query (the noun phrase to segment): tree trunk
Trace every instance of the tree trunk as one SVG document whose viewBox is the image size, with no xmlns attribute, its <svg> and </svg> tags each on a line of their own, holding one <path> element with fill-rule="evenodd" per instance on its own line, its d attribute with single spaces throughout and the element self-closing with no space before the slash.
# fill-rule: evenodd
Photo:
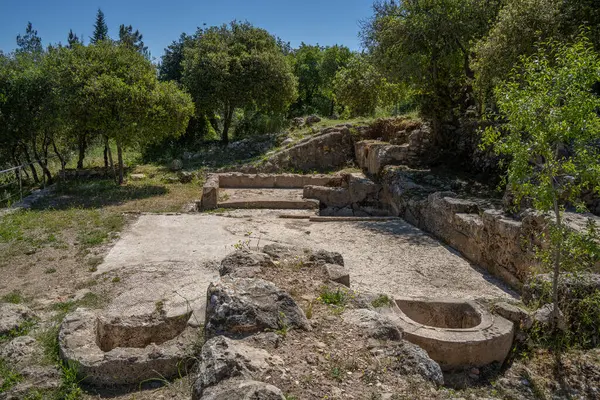
<svg viewBox="0 0 600 400">
<path fill-rule="evenodd" d="M 331 101 L 330 113 L 329 114 L 330 117 L 334 115 L 335 107 L 335 102 L 333 98 Z"/>
<path fill-rule="evenodd" d="M 112 153 L 110 146 L 108 143 L 108 136 L 107 139 L 107 144 L 108 154 L 110 166 L 113 172 L 113 178 L 118 185 L 118 183 L 117 174 L 115 169 L 113 160 Z"/>
<path fill-rule="evenodd" d="M 119 185 L 123 184 L 124 178 L 124 177 L 123 154 L 121 145 L 119 141 L 117 141 L 118 162 L 119 170 L 118 179 L 118 183 Z"/>
<path fill-rule="evenodd" d="M 85 134 L 79 136 L 78 145 L 79 157 L 78 155 L 77 169 L 83 169 L 83 163 L 85 156 L 86 149 L 87 147 L 86 138 Z"/>
<path fill-rule="evenodd" d="M 228 106 L 226 109 L 226 113 L 225 116 L 223 129 L 222 134 L 222 144 L 226 146 L 229 142 L 229 140 L 228 135 L 233 115 L 233 107 Z"/>
<path fill-rule="evenodd" d="M 108 151 L 109 153 L 108 137 L 104 136 L 105 141 L 104 154 L 104 163 L 105 169 L 107 169 L 109 168 Z"/>
<path fill-rule="evenodd" d="M 554 252 L 554 260 L 553 283 L 553 326 L 555 330 L 558 326 L 558 322 L 560 317 L 558 305 L 559 299 L 559 295 L 558 291 L 560 275 L 560 270 L 563 234 L 562 220 L 557 198 L 555 192 L 553 201 L 554 203 L 554 209 L 556 226 L 559 231 L 560 237 L 557 243 L 553 243 L 555 247 Z"/>
<path fill-rule="evenodd" d="M 56 154 L 60 161 L 61 165 L 61 169 L 63 169 L 64 170 L 66 166 L 66 162 L 64 158 L 59 151 L 55 143 L 54 139 L 52 139 L 52 144 L 54 153 Z"/>
<path fill-rule="evenodd" d="M 25 156 L 27 162 L 30 168 L 35 184 L 39 183 L 39 178 L 34 164 L 31 160 L 31 158 L 26 147 L 24 145 L 23 150 L 23 152 Z"/>
</svg>

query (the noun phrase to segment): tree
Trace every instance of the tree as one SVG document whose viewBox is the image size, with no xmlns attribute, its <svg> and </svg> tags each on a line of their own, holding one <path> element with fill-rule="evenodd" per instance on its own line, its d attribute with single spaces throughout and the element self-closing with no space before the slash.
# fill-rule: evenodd
<svg viewBox="0 0 600 400">
<path fill-rule="evenodd" d="M 181 82 L 183 74 L 183 68 L 184 48 L 191 45 L 194 39 L 192 36 L 182 33 L 178 41 L 174 41 L 165 49 L 165 53 L 161 58 L 161 62 L 158 68 L 159 70 L 159 79 L 166 81 L 172 80 L 177 82 Z"/>
<path fill-rule="evenodd" d="M 43 50 L 41 39 L 38 35 L 37 30 L 34 30 L 31 22 L 28 22 L 25 35 L 22 36 L 19 34 L 16 39 L 18 47 L 17 51 L 18 53 L 41 54 Z"/>
<path fill-rule="evenodd" d="M 150 53 L 147 46 L 144 45 L 143 39 L 143 35 L 137 30 L 133 31 L 133 27 L 130 25 L 126 26 L 122 24 L 119 28 L 119 43 L 123 45 L 128 46 L 134 49 L 144 56 L 148 59 L 150 59 Z"/>
<path fill-rule="evenodd" d="M 62 117 L 72 122 L 73 133 L 85 132 L 88 136 L 100 132 L 107 138 L 116 143 L 119 170 L 118 182 L 122 184 L 124 168 L 122 154 L 124 148 L 142 145 L 160 140 L 167 136 L 179 136 L 184 132 L 193 112 L 193 104 L 190 96 L 178 89 L 174 82 L 158 82 L 156 71 L 152 63 L 130 47 L 104 41 L 95 45 L 85 46 L 77 46 L 72 49 L 58 49 L 53 65 L 59 81 L 60 96 L 65 106 L 61 108 L 66 114 Z"/>
<path fill-rule="evenodd" d="M 361 55 L 353 58 L 350 62 L 348 66 L 339 70 L 334 80 L 334 90 L 335 96 L 339 103 L 348 108 L 348 112 L 352 117 L 359 116 L 374 116 L 377 107 L 386 103 L 390 103 L 397 89 L 396 85 L 391 85 L 365 56 Z"/>
<path fill-rule="evenodd" d="M 386 0 L 375 3 L 373 17 L 363 25 L 362 36 L 364 45 L 375 58 L 377 64 L 391 80 L 409 85 L 418 93 L 422 112 L 427 118 L 431 116 L 438 143 L 443 144 L 450 139 L 441 135 L 440 123 L 454 120 L 457 114 L 473 104 L 471 82 L 474 76 L 471 65 L 473 43 L 487 33 L 504 0 L 408 0 L 402 1 Z"/>
<path fill-rule="evenodd" d="M 228 143 L 229 132 L 236 109 L 251 107 L 261 111 L 284 111 L 296 97 L 297 89 L 296 80 L 288 63 L 277 44 L 276 39 L 266 31 L 248 24 L 234 21 L 228 25 L 210 28 L 198 33 L 193 45 L 184 49 L 183 72 L 183 82 L 193 96 L 199 115 L 207 115 L 217 131 L 216 116 L 218 115 L 222 121 L 221 137 L 223 143 Z"/>
<path fill-rule="evenodd" d="M 523 199 L 529 199 L 537 211 L 553 214 L 553 225 L 550 230 L 550 246 L 552 255 L 553 281 L 554 321 L 558 319 L 558 285 L 561 268 L 571 249 L 563 244 L 568 233 L 563 223 L 563 213 L 568 203 L 578 204 L 582 190 L 592 190 L 600 194 L 600 150 L 597 144 L 600 140 L 600 98 L 591 90 L 600 80 L 600 59 L 587 38 L 581 35 L 572 46 L 551 42 L 532 56 L 522 58 L 522 64 L 507 81 L 499 85 L 495 90 L 499 111 L 506 122 L 499 128 L 490 128 L 485 131 L 483 146 L 493 146 L 496 152 L 509 157 L 507 177 L 508 183 L 515 194 L 515 204 L 520 204 Z"/>
<path fill-rule="evenodd" d="M 68 47 L 72 48 L 74 46 L 79 44 L 83 44 L 82 40 L 74 33 L 72 29 L 69 31 L 68 38 Z"/>
<path fill-rule="evenodd" d="M 101 9 L 98 9 L 96 17 L 96 21 L 94 25 L 94 29 L 93 36 L 89 38 L 92 44 L 96 44 L 101 41 L 110 40 L 108 33 L 108 27 L 106 23 L 104 14 Z"/>
</svg>

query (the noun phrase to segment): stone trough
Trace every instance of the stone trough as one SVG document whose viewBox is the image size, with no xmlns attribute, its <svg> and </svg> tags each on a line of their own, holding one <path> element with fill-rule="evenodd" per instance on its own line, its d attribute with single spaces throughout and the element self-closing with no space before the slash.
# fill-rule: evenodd
<svg viewBox="0 0 600 400">
<path fill-rule="evenodd" d="M 496 362 L 503 363 L 513 345 L 514 329 L 513 323 L 499 316 L 492 314 L 475 302 L 458 300 L 442 299 L 438 300 L 410 298 L 398 298 L 393 309 L 397 322 L 403 330 L 405 339 L 425 349 L 431 358 L 439 363 L 443 370 L 452 370 L 471 366 L 480 367 Z"/>
<path fill-rule="evenodd" d="M 135 318 L 121 318 L 97 313 L 84 309 L 78 309 L 66 317 L 61 326 L 59 337 L 60 355 L 62 359 L 77 366 L 78 377 L 88 384 L 104 387 L 126 385 L 134 385 L 153 380 L 171 379 L 185 374 L 192 363 L 191 349 L 198 336 L 198 327 L 190 321 L 191 311 L 178 315 L 168 316 L 162 313 Z"/>
</svg>

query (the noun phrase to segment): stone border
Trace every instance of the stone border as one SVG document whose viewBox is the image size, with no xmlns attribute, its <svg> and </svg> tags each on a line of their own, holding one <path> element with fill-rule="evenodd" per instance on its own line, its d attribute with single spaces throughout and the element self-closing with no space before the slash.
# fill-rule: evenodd
<svg viewBox="0 0 600 400">
<path fill-rule="evenodd" d="M 424 325 L 409 318 L 395 302 L 392 308 L 399 326 L 403 329 L 405 339 L 425 349 L 431 358 L 439 363 L 443 370 L 450 370 L 467 366 L 479 367 L 496 362 L 503 363 L 511 349 L 514 337 L 514 327 L 513 323 L 500 316 L 494 315 L 475 302 L 449 299 L 431 299 L 397 298 L 397 301 L 414 301 L 434 304 L 445 303 L 449 305 L 467 304 L 475 310 L 481 316 L 481 322 L 475 327 L 463 329 L 442 328 Z"/>
<path fill-rule="evenodd" d="M 159 345 L 153 343 L 143 348 L 126 348 L 118 347 L 106 352 L 101 349 L 98 343 L 98 316 L 92 311 L 80 308 L 66 317 L 61 325 L 59 336 L 60 357 L 68 363 L 73 363 L 77 368 L 78 377 L 84 382 L 92 385 L 105 387 L 136 384 L 155 379 L 159 380 L 170 379 L 186 374 L 193 361 L 189 352 L 193 343 L 197 338 L 198 330 L 190 326 L 186 327 L 181 334 L 170 340 L 164 342 Z"/>
<path fill-rule="evenodd" d="M 202 190 L 202 200 L 197 204 L 199 210 L 209 210 L 218 208 L 219 192 L 220 188 L 269 188 L 292 189 L 299 189 L 309 185 L 322 186 L 341 186 L 343 177 L 335 175 L 311 175 L 289 174 L 254 174 L 232 173 L 226 173 L 222 174 L 209 174 Z"/>
</svg>

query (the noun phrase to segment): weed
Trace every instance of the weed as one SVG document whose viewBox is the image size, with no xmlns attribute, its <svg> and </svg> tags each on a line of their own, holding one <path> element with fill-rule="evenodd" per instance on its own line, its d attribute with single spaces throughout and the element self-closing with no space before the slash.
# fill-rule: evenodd
<svg viewBox="0 0 600 400">
<path fill-rule="evenodd" d="M 286 317 L 285 313 L 284 313 L 280 311 L 279 314 L 278 319 L 278 323 L 279 329 L 274 332 L 276 333 L 282 337 L 285 338 L 290 329 L 289 325 L 287 324 Z"/>
<path fill-rule="evenodd" d="M 348 295 L 346 291 L 338 288 L 334 291 L 330 290 L 328 287 L 324 286 L 321 290 L 320 294 L 319 299 L 323 304 L 335 306 L 344 306 L 348 300 Z"/>
<path fill-rule="evenodd" d="M 121 278 L 117 276 L 115 276 L 112 280 L 113 283 L 119 283 L 121 280 Z"/>
<path fill-rule="evenodd" d="M 35 327 L 37 324 L 37 319 L 32 318 L 25 321 L 21 324 L 7 332 L 0 335 L 0 344 L 11 340 L 17 337 L 28 335 L 34 326 Z"/>
<path fill-rule="evenodd" d="M 292 395 L 286 394 L 285 396 L 284 394 L 284 399 L 287 400 L 298 400 L 298 398 L 297 397 Z"/>
<path fill-rule="evenodd" d="M 54 268 L 48 268 L 43 271 L 47 274 L 51 274 L 56 272 L 56 269 Z"/>
<path fill-rule="evenodd" d="M 24 297 L 23 297 L 19 291 L 13 291 L 1 297 L 1 301 L 5 303 L 20 304 L 24 303 L 25 301 Z"/>
<path fill-rule="evenodd" d="M 340 367 L 336 366 L 334 367 L 332 367 L 330 371 L 331 377 L 335 380 L 339 382 L 342 382 L 343 378 L 343 371 Z"/>
<path fill-rule="evenodd" d="M 23 377 L 11 368 L 6 360 L 0 358 L 0 393 L 4 393 L 21 381 Z"/>
<path fill-rule="evenodd" d="M 312 301 L 310 301 L 306 309 L 305 316 L 306 314 L 307 319 L 312 319 L 313 313 L 313 306 L 314 302 Z"/>
<path fill-rule="evenodd" d="M 380 294 L 376 299 L 372 301 L 371 305 L 376 308 L 387 307 L 392 305 L 393 304 L 393 300 L 388 296 L 383 294 Z"/>
</svg>

